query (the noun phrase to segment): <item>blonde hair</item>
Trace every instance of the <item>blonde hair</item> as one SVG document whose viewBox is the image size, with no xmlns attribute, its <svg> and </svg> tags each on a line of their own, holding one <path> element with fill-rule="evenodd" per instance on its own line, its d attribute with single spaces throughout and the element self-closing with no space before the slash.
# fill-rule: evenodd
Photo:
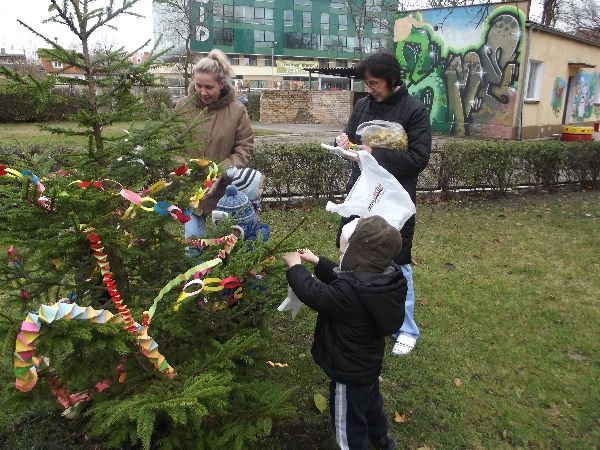
<svg viewBox="0 0 600 450">
<path fill-rule="evenodd" d="M 193 71 L 194 74 L 199 73 L 209 73 L 215 76 L 216 79 L 227 85 L 230 84 L 234 75 L 230 61 L 222 51 L 218 49 L 213 49 L 207 56 L 200 59 L 195 65 Z"/>
</svg>

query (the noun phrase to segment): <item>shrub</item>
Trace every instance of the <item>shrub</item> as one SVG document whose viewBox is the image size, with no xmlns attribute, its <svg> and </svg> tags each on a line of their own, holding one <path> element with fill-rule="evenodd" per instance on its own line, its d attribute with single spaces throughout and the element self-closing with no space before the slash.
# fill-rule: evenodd
<svg viewBox="0 0 600 450">
<path fill-rule="evenodd" d="M 251 121 L 256 121 L 260 120 L 260 99 L 261 95 L 260 92 L 250 92 L 246 94 L 248 101 L 247 110 Z"/>
<path fill-rule="evenodd" d="M 440 189 L 445 198 L 449 197 L 453 190 L 460 188 L 476 189 L 483 188 L 490 189 L 497 195 L 501 195 L 510 189 L 520 185 L 529 185 L 552 190 L 559 182 L 569 182 L 597 188 L 600 171 L 600 142 L 574 142 L 570 143 L 552 140 L 526 141 L 451 140 L 434 148 L 430 162 L 421 177 L 429 182 L 429 188 Z"/>
<path fill-rule="evenodd" d="M 349 176 L 351 166 L 350 162 L 333 155 L 323 149 L 317 144 L 263 144 L 254 154 L 251 164 L 266 176 L 265 195 L 275 197 L 282 201 L 289 203 L 294 196 L 301 196 L 316 200 L 325 198 L 330 199 L 336 195 L 345 192 L 345 186 Z"/>
<path fill-rule="evenodd" d="M 38 97 L 23 89 L 7 89 L 5 88 L 0 91 L 0 123 L 23 122 L 38 122 L 56 120 L 64 120 L 68 114 L 72 114 L 77 111 L 79 102 L 81 96 L 65 88 L 54 89 L 52 94 L 63 96 L 69 100 L 59 100 L 54 97 L 48 98 L 46 104 Z"/>
<path fill-rule="evenodd" d="M 151 120 L 159 120 L 161 116 L 161 113 L 164 108 L 171 108 L 174 106 L 171 94 L 166 88 L 153 88 L 148 90 L 143 96 L 143 102 L 147 118 Z"/>
</svg>

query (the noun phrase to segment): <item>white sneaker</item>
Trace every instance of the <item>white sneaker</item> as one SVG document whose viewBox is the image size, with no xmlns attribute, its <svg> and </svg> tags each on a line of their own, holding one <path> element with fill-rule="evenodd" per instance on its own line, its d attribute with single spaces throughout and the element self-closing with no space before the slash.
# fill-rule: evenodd
<svg viewBox="0 0 600 450">
<path fill-rule="evenodd" d="M 409 354 L 414 348 L 416 344 L 416 339 L 404 334 L 398 335 L 398 337 L 393 347 L 392 351 L 392 355 L 397 356 L 403 356 Z"/>
</svg>

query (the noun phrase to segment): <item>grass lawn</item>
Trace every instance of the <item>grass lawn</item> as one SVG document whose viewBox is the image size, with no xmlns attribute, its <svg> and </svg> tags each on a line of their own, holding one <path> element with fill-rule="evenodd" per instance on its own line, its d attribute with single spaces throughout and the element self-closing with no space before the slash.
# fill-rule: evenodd
<svg viewBox="0 0 600 450">
<path fill-rule="evenodd" d="M 381 384 L 392 432 L 400 448 L 578 448 L 597 448 L 600 437 L 600 350 L 597 337 L 600 326 L 600 193 L 570 193 L 553 195 L 516 197 L 499 201 L 420 205 L 413 252 L 416 296 L 416 319 L 422 334 L 414 353 L 402 358 L 386 356 Z M 273 370 L 273 377 L 299 387 L 294 399 L 298 407 L 297 418 L 277 429 L 267 448 L 333 448 L 328 431 L 328 412 L 319 415 L 312 397 L 317 393 L 327 396 L 327 379 L 313 362 L 310 353 L 315 314 L 304 307 L 294 321 L 287 313 L 275 317 L 272 361 L 288 362 L 289 368 Z M 338 219 L 319 209 L 310 211 L 264 212 L 263 221 L 271 224 L 274 233 L 284 232 L 306 214 L 305 245 L 333 259 L 339 255 L 333 245 Z M 396 411 L 406 419 L 401 424 L 392 420 Z M 281 300 L 286 292 L 280 289 Z"/>
<path fill-rule="evenodd" d="M 414 353 L 402 358 L 391 357 L 388 345 L 381 384 L 392 431 L 400 449 L 467 449 L 528 448 L 594 449 L 600 441 L 600 350 L 597 339 L 600 326 L 600 192 L 513 196 L 499 201 L 474 201 L 419 205 L 413 253 L 416 296 L 416 319 L 422 334 Z M 272 436 L 256 448 L 265 449 L 334 449 L 327 411 L 319 414 L 313 401 L 317 392 L 327 397 L 327 379 L 309 355 L 316 314 L 304 306 L 294 321 L 289 314 L 273 310 L 287 292 L 284 280 L 274 280 L 268 294 L 273 299 L 272 324 L 271 361 L 288 363 L 290 367 L 268 369 L 272 379 L 297 388 L 292 399 L 297 408 L 297 416 L 276 425 Z M 262 221 L 271 225 L 273 239 L 282 236 L 305 216 L 307 220 L 294 238 L 297 243 L 336 260 L 339 254 L 334 246 L 338 218 L 319 207 L 290 210 L 268 210 L 262 213 Z M 81 432 L 49 410 L 47 417 L 24 429 L 19 439 L 22 448 L 49 448 L 59 437 L 56 428 L 75 435 Z M 5 371 L 0 377 L 12 381 L 12 373 Z M 394 422 L 394 411 L 402 417 L 402 422 Z"/>
<path fill-rule="evenodd" d="M 38 124 L 32 123 L 13 123 L 9 124 L 0 124 L 0 146 L 19 144 L 27 145 L 84 145 L 87 143 L 87 139 L 79 136 L 70 136 L 54 135 L 48 132 L 39 130 Z M 122 129 L 128 129 L 131 125 L 130 121 L 125 123 L 117 123 L 107 127 L 105 136 L 110 137 L 124 134 Z M 274 130 L 261 129 L 259 125 L 252 124 L 256 136 L 271 135 L 281 134 L 281 132 Z M 53 126 L 58 126 L 70 128 L 75 128 L 74 124 L 69 122 L 45 122 L 44 125 Z M 143 127 L 143 121 L 133 122 L 134 127 Z"/>
</svg>

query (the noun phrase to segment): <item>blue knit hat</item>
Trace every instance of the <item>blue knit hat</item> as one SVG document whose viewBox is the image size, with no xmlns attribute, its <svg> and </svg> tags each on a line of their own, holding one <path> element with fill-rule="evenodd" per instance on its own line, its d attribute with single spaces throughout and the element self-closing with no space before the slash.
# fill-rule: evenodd
<svg viewBox="0 0 600 450">
<path fill-rule="evenodd" d="M 239 191 L 247 195 L 250 201 L 253 202 L 260 196 L 258 192 L 263 176 L 261 172 L 255 169 L 249 168 L 238 169 L 234 167 L 227 168 L 227 175 L 231 180 L 231 184 L 235 185 Z"/>
<path fill-rule="evenodd" d="M 253 207 L 250 203 L 248 197 L 243 193 L 238 191 L 236 185 L 229 185 L 226 189 L 226 193 L 218 202 L 215 209 L 212 214 L 213 222 L 217 222 L 220 217 L 225 213 L 232 218 L 236 225 L 244 234 L 248 234 L 256 227 L 258 220 Z"/>
</svg>

